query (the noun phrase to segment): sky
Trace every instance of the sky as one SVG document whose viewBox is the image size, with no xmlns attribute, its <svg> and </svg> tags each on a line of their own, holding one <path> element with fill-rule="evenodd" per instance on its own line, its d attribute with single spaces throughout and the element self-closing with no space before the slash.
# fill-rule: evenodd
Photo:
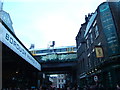
<svg viewBox="0 0 120 90">
<path fill-rule="evenodd" d="M 11 19 L 13 23 L 13 25 L 14 31 L 19 40 L 29 49 L 31 44 L 34 44 L 36 49 L 41 48 L 47 48 L 50 42 L 51 41 L 55 41 L 55 47 L 66 46 L 76 46 L 76 42 L 75 39 L 79 30 L 81 26 L 81 24 L 85 22 L 85 15 L 89 15 L 87 14 L 90 13 L 95 12 L 95 11 L 100 4 L 106 0 L 4 0 L 3 9 L 5 11 L 10 14 Z"/>
</svg>

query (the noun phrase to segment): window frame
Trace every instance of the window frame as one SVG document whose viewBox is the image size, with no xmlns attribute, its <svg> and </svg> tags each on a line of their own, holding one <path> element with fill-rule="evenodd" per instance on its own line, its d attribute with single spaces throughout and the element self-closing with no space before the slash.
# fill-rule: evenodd
<svg viewBox="0 0 120 90">
<path fill-rule="evenodd" d="M 95 38 L 96 40 L 99 35 L 99 30 L 98 25 L 95 25 L 95 31 L 94 29 L 95 33 Z"/>
</svg>

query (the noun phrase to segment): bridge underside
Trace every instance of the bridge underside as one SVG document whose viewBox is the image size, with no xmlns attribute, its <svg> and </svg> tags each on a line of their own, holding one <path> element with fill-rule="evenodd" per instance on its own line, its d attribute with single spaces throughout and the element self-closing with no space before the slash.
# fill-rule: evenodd
<svg viewBox="0 0 120 90">
<path fill-rule="evenodd" d="M 43 63 L 42 66 L 42 72 L 50 73 L 53 74 L 66 73 L 72 73 L 73 72 L 75 67 L 76 67 L 77 63 L 78 62 L 72 62 L 74 61 L 70 62 L 55 62 Z"/>
</svg>

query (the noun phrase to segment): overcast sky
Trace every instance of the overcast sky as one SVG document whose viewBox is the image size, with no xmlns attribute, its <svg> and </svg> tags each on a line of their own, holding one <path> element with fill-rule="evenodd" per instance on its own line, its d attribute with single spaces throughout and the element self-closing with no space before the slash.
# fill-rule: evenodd
<svg viewBox="0 0 120 90">
<path fill-rule="evenodd" d="M 29 48 L 31 44 L 35 44 L 35 48 L 47 48 L 48 43 L 51 41 L 55 41 L 56 43 L 55 47 L 62 46 L 67 46 L 76 45 L 76 43 L 75 38 L 77 34 L 82 23 L 84 23 L 85 15 L 87 15 L 89 13 L 95 12 L 95 11 L 100 3 L 101 3 L 106 0 L 19 0 L 4 0 L 3 10 L 4 10 L 10 14 L 13 24 L 14 31 L 16 35 L 23 44 L 28 48 Z"/>
</svg>

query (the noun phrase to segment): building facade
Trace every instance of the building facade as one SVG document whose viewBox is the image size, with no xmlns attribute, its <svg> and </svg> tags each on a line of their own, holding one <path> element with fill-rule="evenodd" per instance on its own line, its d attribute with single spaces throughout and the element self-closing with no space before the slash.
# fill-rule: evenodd
<svg viewBox="0 0 120 90">
<path fill-rule="evenodd" d="M 51 86 L 57 88 L 61 89 L 65 87 L 66 81 L 65 74 L 56 74 L 56 76 L 50 76 L 49 79 L 51 80 L 52 84 Z"/>
<path fill-rule="evenodd" d="M 65 74 L 58 74 L 57 81 L 57 88 L 64 88 L 66 83 L 65 76 Z"/>
<path fill-rule="evenodd" d="M 119 62 L 120 56 L 120 15 L 120 2 L 105 2 L 101 4 L 100 4 L 94 13 L 92 13 L 87 16 L 85 16 L 85 23 L 82 24 L 80 29 L 76 37 L 77 50 L 78 62 L 78 74 L 77 72 L 78 80 L 78 84 L 82 87 L 87 84 L 91 84 L 92 85 L 98 83 L 100 83 L 105 86 L 103 87 L 110 88 L 115 88 L 117 83 L 120 82 L 120 76 L 119 78 L 120 72 L 120 60 Z M 98 77 L 97 78 L 97 79 L 94 78 Z"/>
</svg>

